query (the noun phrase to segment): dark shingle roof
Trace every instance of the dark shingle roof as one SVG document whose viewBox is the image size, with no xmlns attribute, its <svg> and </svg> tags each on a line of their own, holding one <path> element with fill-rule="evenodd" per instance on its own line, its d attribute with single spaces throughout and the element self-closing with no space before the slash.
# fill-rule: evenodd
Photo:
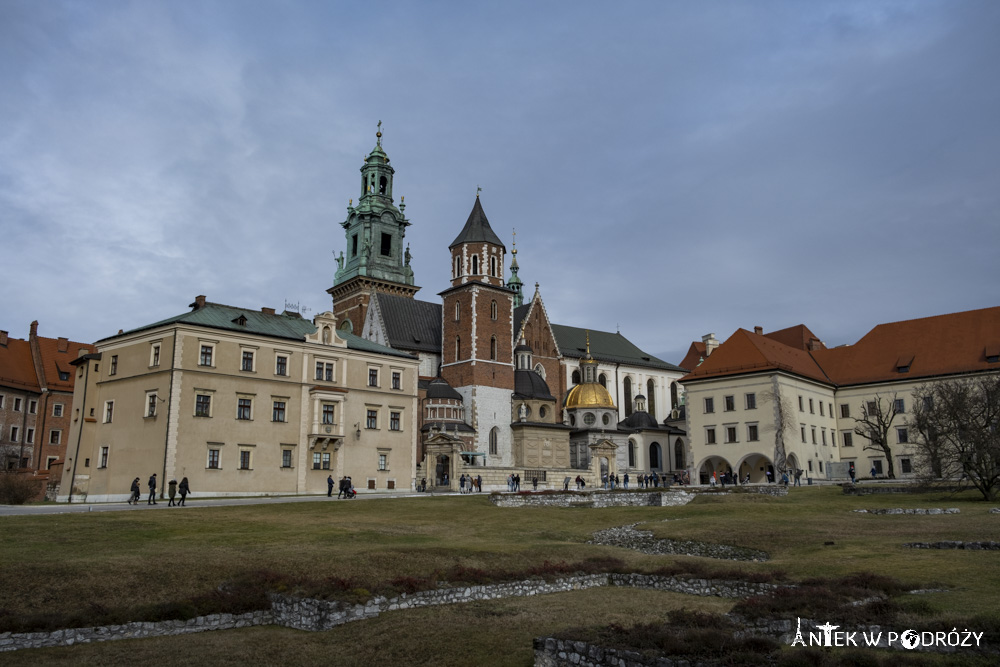
<svg viewBox="0 0 1000 667">
<path fill-rule="evenodd" d="M 486 242 L 506 248 L 491 228 L 477 196 L 473 209 L 463 229 L 449 247 L 449 249 L 464 243 Z"/>
<path fill-rule="evenodd" d="M 555 400 L 550 391 L 545 380 L 536 372 L 532 370 L 519 369 L 514 372 L 514 398 L 526 398 L 530 399 Z"/>
<path fill-rule="evenodd" d="M 380 311 L 390 346 L 398 349 L 423 351 L 441 354 L 441 305 L 401 296 L 377 293 Z"/>
<path fill-rule="evenodd" d="M 172 324 L 182 323 L 212 328 L 294 340 L 304 340 L 306 336 L 315 333 L 316 327 L 311 321 L 303 318 L 297 313 L 286 312 L 279 314 L 273 314 L 260 311 L 207 302 L 204 305 L 186 313 L 103 339 L 99 343 L 130 334 Z M 346 341 L 348 349 L 384 354 L 412 359 L 412 355 L 371 342 L 353 334 L 337 330 L 336 335 Z"/>
<path fill-rule="evenodd" d="M 633 365 L 682 372 L 681 368 L 657 358 L 644 352 L 619 333 L 611 333 L 561 325 L 552 323 L 551 327 L 560 351 L 565 358 L 581 358 L 585 356 L 588 330 L 591 356 L 600 361 Z"/>
</svg>

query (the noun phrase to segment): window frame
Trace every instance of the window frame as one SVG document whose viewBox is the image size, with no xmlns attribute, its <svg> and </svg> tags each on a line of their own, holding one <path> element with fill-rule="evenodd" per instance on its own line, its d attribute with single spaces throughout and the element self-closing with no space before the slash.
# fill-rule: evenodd
<svg viewBox="0 0 1000 667">
<path fill-rule="evenodd" d="M 253 397 L 245 396 L 237 396 L 237 414 L 236 419 L 239 421 L 253 421 Z"/>
<path fill-rule="evenodd" d="M 755 410 L 757 406 L 756 403 L 756 396 L 755 392 L 747 392 L 745 395 L 745 410 Z"/>
<path fill-rule="evenodd" d="M 194 417 L 203 417 L 208 418 L 212 417 L 213 394 L 202 391 L 200 392 L 196 390 L 195 395 L 195 402 Z M 206 399 L 204 401 L 206 409 L 203 412 L 201 403 L 204 403 L 199 399 Z"/>
<path fill-rule="evenodd" d="M 287 423 L 287 402 L 284 400 L 278 400 L 272 399 L 272 422 L 279 423 Z"/>
<path fill-rule="evenodd" d="M 256 372 L 256 351 L 251 349 L 241 348 L 240 367 L 240 372 Z"/>
<path fill-rule="evenodd" d="M 389 422 L 389 430 L 392 431 L 397 431 L 397 432 L 402 430 L 401 423 L 402 425 L 402 411 L 390 411 Z"/>
<path fill-rule="evenodd" d="M 104 420 L 102 423 L 108 424 L 113 423 L 114 411 L 114 402 L 116 402 L 113 399 L 104 401 L 104 405 L 103 416 Z"/>
<path fill-rule="evenodd" d="M 379 410 L 376 408 L 366 408 L 365 428 L 368 430 L 378 430 L 378 416 Z"/>
<path fill-rule="evenodd" d="M 275 362 L 274 375 L 282 377 L 288 377 L 289 354 L 275 354 Z"/>
<path fill-rule="evenodd" d="M 201 341 L 199 343 L 199 349 L 198 366 L 202 367 L 213 368 L 215 367 L 215 344 Z"/>
<path fill-rule="evenodd" d="M 704 414 L 714 414 L 714 397 L 704 397 Z"/>
</svg>

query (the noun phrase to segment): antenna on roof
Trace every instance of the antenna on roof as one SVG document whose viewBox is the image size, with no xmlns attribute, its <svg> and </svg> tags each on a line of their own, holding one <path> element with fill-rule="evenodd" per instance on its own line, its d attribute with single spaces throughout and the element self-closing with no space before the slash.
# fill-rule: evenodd
<svg viewBox="0 0 1000 667">
<path fill-rule="evenodd" d="M 286 298 L 284 302 L 284 311 L 293 311 L 305 316 L 311 309 L 297 302 L 293 303 Z"/>
</svg>

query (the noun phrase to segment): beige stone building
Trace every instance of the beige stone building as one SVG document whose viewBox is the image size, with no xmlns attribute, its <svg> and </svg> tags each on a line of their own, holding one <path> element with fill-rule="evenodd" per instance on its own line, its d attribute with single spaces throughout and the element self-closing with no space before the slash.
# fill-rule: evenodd
<svg viewBox="0 0 1000 667">
<path fill-rule="evenodd" d="M 855 344 L 829 349 L 804 325 L 765 334 L 759 326 L 752 332 L 740 329 L 719 346 L 711 334 L 701 344 L 695 343 L 684 362 L 694 368 L 684 379 L 686 423 L 692 451 L 692 479 L 707 483 L 712 475 L 730 471 L 754 482 L 766 481 L 769 470 L 776 481 L 784 470 L 802 470 L 806 476 L 824 479 L 847 479 L 853 466 L 858 477 L 881 476 L 909 477 L 918 473 L 912 443 L 916 434 L 909 422 L 915 390 L 937 381 L 1000 373 L 1000 307 L 878 325 Z M 892 417 L 888 437 L 892 461 L 881 451 L 865 447 L 869 442 L 855 431 L 863 412 L 877 410 Z"/>
<path fill-rule="evenodd" d="M 188 478 L 194 497 L 325 493 L 329 477 L 350 476 L 356 488 L 383 491 L 413 489 L 416 461 L 418 359 L 336 329 L 333 313 L 324 313 L 309 321 L 294 313 L 247 309 L 211 303 L 200 295 L 185 314 L 98 341 L 97 352 L 75 360 L 76 390 L 73 399 L 70 440 L 59 500 L 126 500 L 132 480 L 138 477 L 145 498 L 149 476 L 156 473 L 160 494 L 170 480 Z"/>
</svg>

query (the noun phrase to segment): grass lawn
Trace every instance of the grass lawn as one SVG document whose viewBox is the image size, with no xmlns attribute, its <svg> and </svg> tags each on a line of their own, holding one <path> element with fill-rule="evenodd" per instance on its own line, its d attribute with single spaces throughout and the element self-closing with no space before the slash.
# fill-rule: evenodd
<svg viewBox="0 0 1000 667">
<path fill-rule="evenodd" d="M 0 518 L 0 618 L 42 613 L 86 616 L 110 610 L 135 620 L 145 605 L 169 603 L 211 593 L 222 583 L 262 570 L 291 577 L 347 579 L 372 588 L 404 576 L 422 578 L 457 567 L 488 570 L 520 570 L 550 562 L 574 562 L 611 556 L 625 561 L 627 569 L 650 570 L 679 561 L 702 561 L 720 569 L 783 571 L 790 580 L 863 572 L 890 575 L 915 588 L 947 588 L 949 592 L 912 596 L 914 613 L 925 619 L 997 615 L 1000 599 L 1000 552 L 903 549 L 903 541 L 1000 540 L 1000 517 L 971 495 L 933 494 L 854 497 L 841 495 L 839 487 L 805 487 L 782 499 L 744 494 L 701 496 L 687 506 L 672 508 L 546 509 L 497 509 L 482 495 L 206 508 L 192 507 L 176 511 L 102 513 Z M 716 612 L 728 611 L 733 602 L 648 591 L 599 589 L 538 597 L 395 612 L 323 633 L 263 628 L 2 654 L 4 664 L 131 664 L 148 660 L 167 665 L 196 660 L 209 664 L 465 664 L 530 665 L 532 637 L 567 628 L 615 621 L 624 624 L 655 621 L 677 606 Z M 613 547 L 584 544 L 594 530 L 637 522 L 661 537 L 717 542 L 767 551 L 772 559 L 764 563 L 734 563 L 682 557 L 651 556 Z M 932 516 L 855 514 L 851 509 L 879 507 L 959 507 L 962 514 Z"/>
</svg>

